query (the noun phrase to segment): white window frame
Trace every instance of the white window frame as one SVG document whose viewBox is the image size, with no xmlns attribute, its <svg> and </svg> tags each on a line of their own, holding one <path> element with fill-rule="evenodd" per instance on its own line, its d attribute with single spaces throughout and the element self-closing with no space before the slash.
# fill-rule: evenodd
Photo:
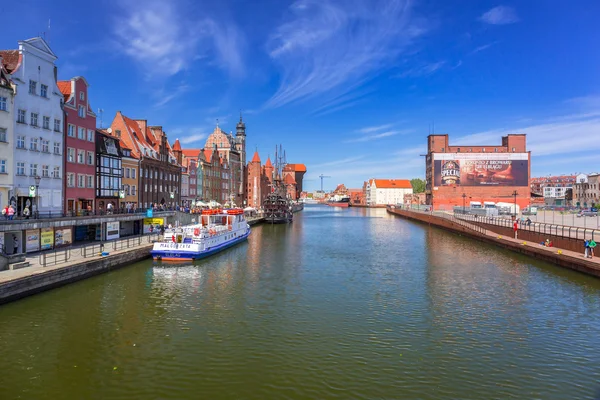
<svg viewBox="0 0 600 400">
<path fill-rule="evenodd" d="M 87 165 L 94 165 L 94 152 L 88 151 L 87 152 L 87 161 L 86 159 Z"/>
<path fill-rule="evenodd" d="M 7 103 L 8 99 L 6 97 L 0 96 L 0 111 L 7 111 Z"/>
<path fill-rule="evenodd" d="M 36 127 L 38 127 L 38 118 L 39 114 L 37 113 L 33 113 L 33 111 L 30 115 L 30 125 Z"/>
<path fill-rule="evenodd" d="M 49 153 L 49 141 L 44 139 L 42 139 L 42 144 L 41 151 L 47 153 Z"/>
<path fill-rule="evenodd" d="M 30 164 L 30 176 L 37 176 L 38 166 L 38 164 Z"/>
<path fill-rule="evenodd" d="M 40 96 L 46 98 L 48 98 L 48 86 L 43 84 L 41 84 L 40 89 Z"/>
<path fill-rule="evenodd" d="M 79 105 L 78 110 L 78 116 L 81 118 L 85 118 L 85 107 L 81 105 Z"/>
<path fill-rule="evenodd" d="M 34 138 L 30 138 L 30 146 L 29 150 L 32 151 L 39 151 L 38 148 L 38 138 L 36 137 L 32 137 Z"/>
<path fill-rule="evenodd" d="M 17 162 L 17 175 L 24 176 L 25 176 L 25 162 Z"/>
<path fill-rule="evenodd" d="M 87 153 L 83 150 L 78 149 L 77 152 L 77 163 L 80 164 L 85 164 L 86 159 L 85 161 L 86 154 L 84 153 Z"/>
<path fill-rule="evenodd" d="M 85 188 L 86 179 L 86 175 L 82 174 L 78 174 L 77 177 L 77 187 L 80 188 Z"/>
<path fill-rule="evenodd" d="M 83 101 L 85 100 L 85 95 L 83 91 L 80 91 L 80 100 Z"/>
<path fill-rule="evenodd" d="M 53 175 L 51 175 L 55 178 L 60 178 L 60 168 L 59 166 L 55 166 L 53 170 Z"/>
<path fill-rule="evenodd" d="M 25 124 L 26 118 L 26 110 L 20 109 L 18 110 L 17 119 L 17 123 L 20 123 Z"/>
<path fill-rule="evenodd" d="M 57 132 L 62 132 L 61 125 L 61 120 L 57 119 L 54 119 L 54 131 Z"/>
<path fill-rule="evenodd" d="M 47 165 L 42 165 L 42 177 L 48 178 L 49 176 L 49 166 Z"/>
<path fill-rule="evenodd" d="M 29 94 L 31 94 L 36 95 L 37 87 L 37 82 L 32 80 L 29 80 Z"/>
<path fill-rule="evenodd" d="M 75 174 L 73 173 L 67 173 L 67 187 L 75 187 Z"/>
<path fill-rule="evenodd" d="M 83 127 L 78 127 L 78 129 L 77 138 L 81 140 L 85 140 L 86 138 L 86 129 Z"/>
<path fill-rule="evenodd" d="M 0 142 L 7 142 L 7 129 L 5 128 L 0 128 Z"/>
<path fill-rule="evenodd" d="M 21 135 L 17 136 L 17 148 L 20 149 L 25 149 L 25 146 L 26 138 L 24 135 Z"/>
<path fill-rule="evenodd" d="M 76 129 L 75 125 L 71 124 L 68 124 L 68 136 L 71 137 L 76 137 Z"/>
<path fill-rule="evenodd" d="M 6 164 L 7 159 L 0 159 L 0 174 L 5 174 L 7 173 Z"/>
<path fill-rule="evenodd" d="M 43 129 L 47 129 L 48 130 L 50 129 L 49 124 L 50 126 L 50 117 L 46 116 L 43 116 Z"/>
<path fill-rule="evenodd" d="M 74 148 L 67 147 L 67 162 L 75 163 L 76 161 L 76 153 Z"/>
<path fill-rule="evenodd" d="M 87 140 L 90 142 L 94 142 L 94 130 L 89 130 L 88 128 L 87 135 Z"/>
<path fill-rule="evenodd" d="M 92 175 L 87 175 L 86 179 L 87 183 L 87 188 L 93 188 L 93 180 L 94 176 Z"/>
<path fill-rule="evenodd" d="M 61 154 L 61 143 L 59 142 L 54 142 L 54 154 L 59 155 Z"/>
<path fill-rule="evenodd" d="M 131 168 L 131 179 L 136 179 L 136 170 L 135 168 Z"/>
</svg>

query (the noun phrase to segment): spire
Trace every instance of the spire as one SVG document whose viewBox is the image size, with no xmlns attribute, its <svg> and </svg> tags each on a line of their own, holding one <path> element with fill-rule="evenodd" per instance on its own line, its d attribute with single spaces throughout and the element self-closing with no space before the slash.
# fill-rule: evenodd
<svg viewBox="0 0 600 400">
<path fill-rule="evenodd" d="M 237 125 L 236 126 L 236 136 L 245 136 L 245 129 L 246 131 L 245 123 L 243 122 L 241 110 L 240 111 L 240 119 Z"/>
<path fill-rule="evenodd" d="M 272 167 L 272 162 L 271 164 L 270 156 L 269 156 L 266 162 L 265 167 Z"/>
<path fill-rule="evenodd" d="M 255 151 L 254 155 L 251 161 L 252 162 L 256 162 L 260 163 L 261 161 L 259 155 L 257 151 Z"/>
<path fill-rule="evenodd" d="M 172 148 L 173 151 L 180 151 L 182 150 L 179 139 L 176 139 L 176 140 Z"/>
</svg>

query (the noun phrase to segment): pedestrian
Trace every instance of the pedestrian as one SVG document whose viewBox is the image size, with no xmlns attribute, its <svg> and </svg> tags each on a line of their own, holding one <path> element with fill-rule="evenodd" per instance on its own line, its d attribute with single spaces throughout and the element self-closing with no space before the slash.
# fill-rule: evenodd
<svg viewBox="0 0 600 400">
<path fill-rule="evenodd" d="M 7 204 L 2 210 L 2 215 L 6 218 L 4 219 L 8 220 L 8 215 L 9 207 Z"/>
<path fill-rule="evenodd" d="M 518 221 L 515 219 L 513 226 L 515 240 L 516 239 L 518 238 Z"/>
<path fill-rule="evenodd" d="M 10 205 L 8 209 L 8 218 L 9 220 L 13 220 L 14 216 L 16 212 L 15 207 L 14 209 L 13 205 Z"/>
<path fill-rule="evenodd" d="M 594 254 L 594 250 L 597 244 L 596 243 L 592 238 L 589 242 L 590 254 L 590 258 L 593 258 Z"/>
<path fill-rule="evenodd" d="M 112 214 L 113 207 L 112 203 L 108 203 L 107 208 L 107 214 L 110 214 L 108 215 Z"/>
<path fill-rule="evenodd" d="M 23 216 L 25 216 L 25 219 L 29 219 L 30 213 L 29 207 L 27 205 L 23 211 Z"/>
<path fill-rule="evenodd" d="M 14 234 L 13 237 L 13 250 L 14 248 L 13 254 L 18 254 L 19 249 L 19 245 L 17 237 Z"/>
<path fill-rule="evenodd" d="M 589 245 L 589 240 L 586 239 L 584 242 L 584 257 L 587 258 L 589 257 L 590 250 Z"/>
</svg>

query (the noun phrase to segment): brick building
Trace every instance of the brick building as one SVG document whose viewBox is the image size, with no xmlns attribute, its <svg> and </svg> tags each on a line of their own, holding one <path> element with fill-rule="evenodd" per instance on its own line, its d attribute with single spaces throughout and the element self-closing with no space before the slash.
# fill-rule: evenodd
<svg viewBox="0 0 600 400">
<path fill-rule="evenodd" d="M 226 159 L 220 155 L 216 146 L 211 149 L 202 149 L 199 154 L 197 172 L 198 181 L 197 186 L 198 196 L 201 200 L 206 202 L 213 201 L 223 204 L 229 200 L 231 192 L 230 187 L 231 182 L 230 175 L 230 169 Z"/>
<path fill-rule="evenodd" d="M 303 190 L 303 177 L 307 170 L 305 164 L 286 164 L 283 170 L 283 180 L 287 190 L 288 194 L 292 200 L 297 200 L 300 196 L 300 194 Z"/>
<path fill-rule="evenodd" d="M 512 203 L 514 199 L 514 192 L 517 191 L 517 204 L 522 208 L 530 204 L 531 199 L 530 190 L 530 153 L 526 148 L 526 134 L 511 134 L 503 137 L 500 145 L 450 145 L 448 135 L 429 135 L 427 154 L 425 158 L 426 166 L 426 203 L 436 209 L 450 209 L 454 206 L 462 206 L 463 202 L 478 201 L 503 202 Z"/>
<path fill-rule="evenodd" d="M 149 126 L 146 120 L 135 120 L 125 116 L 118 110 L 109 130 L 110 135 L 120 140 L 131 152 L 132 156 L 140 159 L 138 191 L 138 207 L 146 208 L 156 205 L 175 206 L 180 204 L 181 169 L 167 139 L 167 135 L 160 126 Z"/>
<path fill-rule="evenodd" d="M 269 176 L 269 174 L 267 166 L 262 166 L 258 152 L 255 152 L 252 159 L 248 164 L 247 169 L 248 176 L 247 179 L 247 205 L 251 207 L 258 208 L 262 207 L 262 204 L 266 195 L 271 191 L 269 186 L 272 182 L 272 166 L 268 158 L 268 164 L 271 165 L 271 171 Z"/>
<path fill-rule="evenodd" d="M 588 174 L 581 174 L 577 176 L 577 181 L 574 185 L 573 190 L 573 205 L 583 208 L 587 208 L 600 203 L 600 174 L 596 173 Z"/>
<path fill-rule="evenodd" d="M 80 215 L 89 208 L 95 210 L 95 181 L 94 177 L 96 173 L 95 159 L 96 147 L 95 141 L 96 133 L 96 116 L 90 105 L 88 91 L 89 86 L 85 78 L 79 76 L 67 81 L 58 81 L 57 85 L 64 98 L 64 109 L 66 125 L 66 133 L 65 138 L 67 150 L 65 168 L 66 177 L 65 200 L 65 211 L 71 215 Z"/>
</svg>

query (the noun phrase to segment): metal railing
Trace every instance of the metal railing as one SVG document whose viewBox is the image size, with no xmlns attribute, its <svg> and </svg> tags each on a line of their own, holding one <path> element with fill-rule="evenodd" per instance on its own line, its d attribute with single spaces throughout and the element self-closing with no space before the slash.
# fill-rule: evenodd
<svg viewBox="0 0 600 400">
<path fill-rule="evenodd" d="M 82 218 L 96 216 L 127 215 L 145 215 L 148 209 L 139 208 L 135 210 L 119 209 L 121 208 L 110 211 L 97 210 L 74 212 L 76 211 L 66 212 L 46 211 L 37 213 L 28 217 L 15 214 L 11 220 L 5 217 L 0 217 L 0 224 L 21 223 L 25 221 L 31 221 L 48 219 L 69 218 Z M 153 208 L 153 212 L 168 212 L 177 211 L 175 208 Z"/>
<path fill-rule="evenodd" d="M 135 236 L 103 242 L 97 242 L 80 246 L 71 246 L 43 252 L 39 256 L 39 264 L 44 267 L 65 263 L 77 257 L 84 259 L 100 256 L 102 252 L 118 251 L 129 248 L 133 249 L 146 244 L 150 244 L 160 239 L 161 234 L 149 234 L 141 236 Z"/>
<path fill-rule="evenodd" d="M 595 239 L 600 238 L 600 230 L 596 229 L 578 227 L 553 224 L 549 224 L 531 221 L 529 222 L 523 222 L 521 219 L 517 219 L 518 223 L 518 229 L 522 231 L 527 231 L 535 233 L 554 236 L 564 238 L 583 240 L 588 239 Z M 484 217 L 471 215 L 455 214 L 454 217 L 462 220 L 503 227 L 513 229 L 513 220 L 507 218 L 495 217 Z"/>
<path fill-rule="evenodd" d="M 425 215 L 432 215 L 438 217 L 443 218 L 455 224 L 481 234 L 486 234 L 487 230 L 479 225 L 471 223 L 465 220 L 457 218 L 453 215 L 440 211 L 432 211 L 430 206 L 421 205 L 417 207 L 403 208 L 405 207 L 396 206 L 397 209 L 407 211 L 418 213 Z"/>
</svg>

